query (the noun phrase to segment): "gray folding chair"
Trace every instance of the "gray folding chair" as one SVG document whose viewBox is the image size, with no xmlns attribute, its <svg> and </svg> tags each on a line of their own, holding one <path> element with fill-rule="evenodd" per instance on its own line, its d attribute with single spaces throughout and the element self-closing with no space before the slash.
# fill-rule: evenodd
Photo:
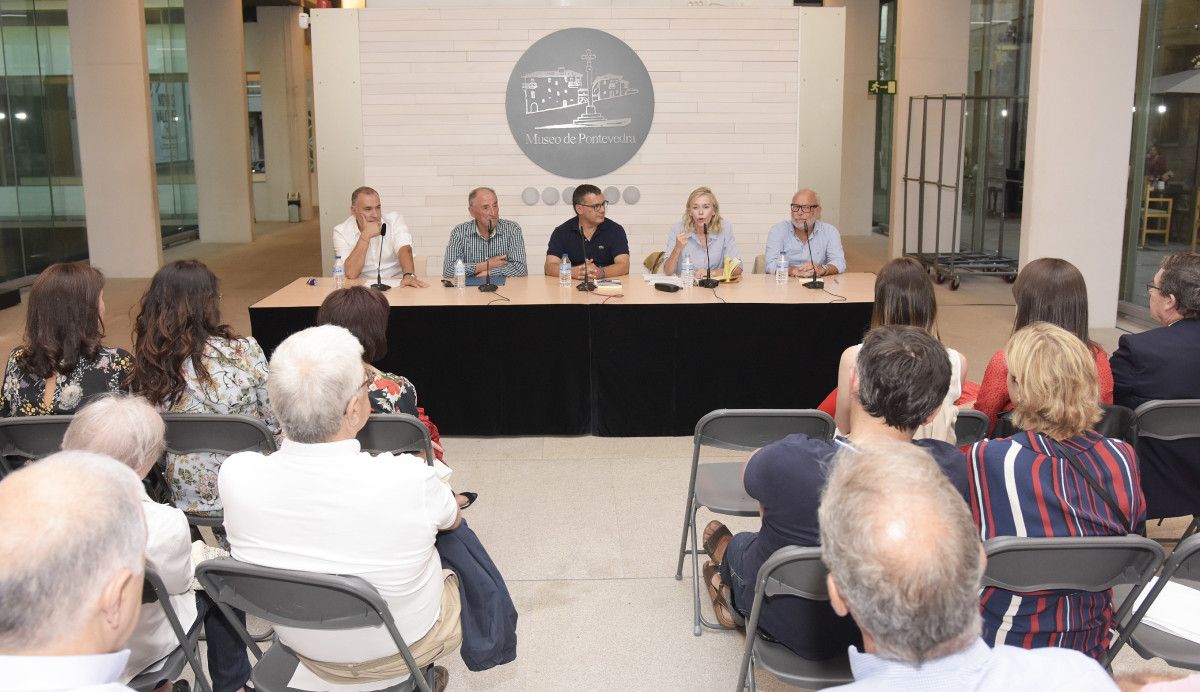
<svg viewBox="0 0 1200 692">
<path fill-rule="evenodd" d="M 143 607 L 157 603 L 162 609 L 175 635 L 179 645 L 164 658 L 160 666 L 158 661 L 152 666 L 155 670 L 141 672 L 128 682 L 128 686 L 138 692 L 148 692 L 156 688 L 163 679 L 176 680 L 185 666 L 191 666 L 195 679 L 195 686 L 204 692 L 212 692 L 212 688 L 205 675 L 198 656 L 198 643 L 203 627 L 202 619 L 197 618 L 189 630 L 185 631 L 170 600 L 170 595 L 160 577 L 148 562 L 145 566 L 145 571 L 142 601 Z"/>
<path fill-rule="evenodd" d="M 769 641 L 758 635 L 757 627 L 765 597 L 789 596 L 821 601 L 829 601 L 826 580 L 827 570 L 821 561 L 819 547 L 787 546 L 776 551 L 763 564 L 758 572 L 752 609 L 746 627 L 745 645 L 739 675 L 737 691 L 756 689 L 754 668 L 759 666 L 790 685 L 811 689 L 818 689 L 849 683 L 853 678 L 847 654 L 825 661 L 813 661 L 799 657 L 781 644 Z"/>
<path fill-rule="evenodd" d="M 1133 427 L 1136 438 L 1146 438 L 1167 441 L 1200 438 L 1200 399 L 1179 399 L 1150 401 L 1138 406 L 1134 413 Z M 1180 538 L 1179 542 L 1196 533 L 1200 525 L 1200 514 L 1197 514 Z"/>
<path fill-rule="evenodd" d="M 359 431 L 357 438 L 363 450 L 375 454 L 386 452 L 396 454 L 407 452 L 423 452 L 428 463 L 433 461 L 434 457 L 429 430 L 418 418 L 407 414 L 371 414 L 366 425 Z"/>
<path fill-rule="evenodd" d="M 212 453 L 226 456 L 243 451 L 257 451 L 266 454 L 276 451 L 277 447 L 273 433 L 258 419 L 248 415 L 226 414 L 163 413 L 162 417 L 166 425 L 167 452 L 177 454 L 200 453 Z M 216 527 L 223 525 L 223 514 L 214 512 L 207 514 L 187 513 L 189 522 L 198 526 Z"/>
<path fill-rule="evenodd" d="M 265 692 L 290 692 L 289 682 L 300 661 L 293 652 L 275 638 L 265 654 L 230 610 L 236 608 L 275 624 L 309 629 L 334 630 L 383 626 L 391 636 L 410 670 L 416 670 L 416 664 L 384 600 L 368 582 L 357 576 L 324 574 L 269 568 L 226 558 L 204 561 L 197 566 L 197 579 L 256 657 L 251 679 L 255 689 Z M 387 688 L 388 692 L 418 689 L 422 692 L 431 692 L 434 686 L 433 666 L 429 665 L 401 684 Z"/>
<path fill-rule="evenodd" d="M 1200 644 L 1196 643 L 1142 623 L 1143 618 L 1168 582 L 1173 581 L 1194 589 L 1200 589 L 1200 536 L 1191 536 L 1181 542 L 1167 560 L 1158 580 L 1148 593 L 1127 624 L 1121 628 L 1120 636 L 1110 650 L 1110 658 L 1114 657 L 1126 640 L 1143 659 L 1160 658 L 1172 666 L 1200 671 Z"/>
<path fill-rule="evenodd" d="M 63 437 L 73 417 L 68 415 L 55 415 L 51 416 L 30 416 L 6 418 L 0 418 L 0 477 L 6 475 L 28 461 L 42 458 L 60 450 Z"/>
<path fill-rule="evenodd" d="M 1120 596 L 1114 594 L 1114 605 L 1118 605 L 1114 621 L 1119 624 L 1125 620 L 1138 596 L 1163 561 L 1166 551 L 1156 542 L 1138 535 L 1121 536 L 1057 537 L 1022 537 L 1006 536 L 989 539 L 984 545 L 987 556 L 987 565 L 982 580 L 983 586 L 991 586 L 1018 593 L 1049 590 L 1101 592 L 1123 585 L 1131 588 Z M 1107 668 L 1114 652 L 1111 648 L 1102 662 Z"/>
<path fill-rule="evenodd" d="M 967 446 L 986 438 L 990 422 L 986 413 L 972 409 L 959 409 L 955 424 L 955 433 L 956 437 L 955 446 L 960 447 Z"/>
<path fill-rule="evenodd" d="M 758 516 L 760 504 L 746 494 L 741 479 L 742 462 L 726 462 L 699 464 L 701 447 L 706 446 L 732 450 L 751 451 L 792 434 L 802 433 L 814 438 L 832 440 L 836 425 L 829 415 L 818 410 L 722 409 L 711 412 L 700 419 L 695 428 L 692 464 L 679 554 L 675 578 L 681 581 L 684 557 L 691 554 L 693 570 L 694 636 L 700 636 L 702 626 L 712 629 L 727 629 L 717 623 L 710 622 L 701 614 L 699 554 L 704 551 L 697 535 L 696 519 L 699 508 L 704 507 L 717 514 L 744 516 Z M 690 533 L 692 549 L 687 548 Z"/>
</svg>

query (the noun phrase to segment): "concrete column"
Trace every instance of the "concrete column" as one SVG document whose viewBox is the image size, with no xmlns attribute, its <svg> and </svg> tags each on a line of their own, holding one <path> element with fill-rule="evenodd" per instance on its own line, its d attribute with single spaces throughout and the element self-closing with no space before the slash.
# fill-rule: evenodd
<svg viewBox="0 0 1200 692">
<path fill-rule="evenodd" d="M 151 277 L 161 264 L 162 251 L 150 109 L 145 19 L 142 0 L 118 0 L 102 3 L 85 0 L 68 0 L 68 17 L 77 125 L 90 262 L 111 278 Z"/>
<path fill-rule="evenodd" d="M 198 107 L 192 109 L 192 131 L 201 241 L 208 242 L 249 242 L 252 238 L 252 212 L 242 11 L 241 0 L 185 0 L 184 9 L 191 102 Z"/>
<path fill-rule="evenodd" d="M 1059 0 L 1035 3 L 1020 258 L 1021 265 L 1041 257 L 1060 257 L 1077 265 L 1088 283 L 1089 315 L 1092 328 L 1111 328 L 1115 325 L 1119 288 L 1138 42 L 1140 3 L 1117 0 Z"/>
<path fill-rule="evenodd" d="M 925 0 L 921 2 L 897 2 L 896 71 L 897 88 L 893 134 L 891 211 L 889 217 L 890 255 L 896 258 L 906 251 L 917 252 L 917 185 L 909 184 L 907 220 L 909 241 L 905 248 L 905 169 L 906 143 L 909 137 L 909 96 L 964 93 L 967 89 L 970 18 L 970 3 L 962 0 Z M 939 160 L 938 133 L 941 115 L 930 110 L 933 119 L 926 124 L 928 146 L 925 157 L 926 177 L 935 177 L 939 163 L 945 171 L 958 171 L 956 143 L 952 138 Z M 927 231 L 921 251 L 935 252 L 933 230 L 937 214 L 934 192 L 930 189 L 926 194 L 925 225 Z M 940 249 L 950 249 L 951 228 L 959 210 L 945 194 L 941 217 L 942 234 Z M 914 108 L 913 117 L 916 125 L 912 133 L 910 171 L 915 178 L 920 162 L 921 109 Z M 952 108 L 947 110 L 947 123 L 958 117 L 959 110 Z M 956 121 L 952 132 L 958 133 Z M 947 182 L 953 182 L 954 176 L 950 175 Z"/>
<path fill-rule="evenodd" d="M 302 192 L 301 218 L 306 220 L 312 218 L 312 200 L 307 192 L 309 188 L 307 118 L 304 37 L 296 21 L 300 10 L 295 7 L 259 7 L 257 11 L 261 42 L 259 49 L 262 86 L 262 98 L 268 218 L 259 220 L 287 220 L 286 194 L 290 192 Z"/>
<path fill-rule="evenodd" d="M 869 234 L 871 229 L 876 131 L 876 100 L 883 97 L 867 95 L 867 81 L 875 79 L 878 72 L 879 21 L 880 8 L 878 0 L 825 0 L 824 7 L 845 7 L 845 81 L 842 112 L 842 143 L 841 196 L 838 229 L 844 235 Z"/>
<path fill-rule="evenodd" d="M 364 180 L 363 126 L 359 31 L 359 12 L 342 9 L 313 9 L 311 30 L 313 50 L 314 112 L 317 149 L 317 165 L 324 179 L 319 189 L 322 265 L 327 276 L 331 271 L 333 262 L 332 228 L 349 216 L 350 195 L 358 186 L 369 183 Z"/>
</svg>

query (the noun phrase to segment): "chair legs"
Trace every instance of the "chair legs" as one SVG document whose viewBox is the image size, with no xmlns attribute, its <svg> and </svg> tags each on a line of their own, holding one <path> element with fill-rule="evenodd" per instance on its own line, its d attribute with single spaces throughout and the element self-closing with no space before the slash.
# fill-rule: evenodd
<svg viewBox="0 0 1200 692">
<path fill-rule="evenodd" d="M 726 630 L 731 629 L 716 622 L 712 622 L 706 619 L 702 612 L 699 556 L 705 553 L 699 541 L 696 520 L 699 508 L 693 501 L 688 517 L 688 522 L 685 528 L 685 550 L 687 533 L 690 533 L 692 549 L 687 551 L 691 555 L 692 569 L 694 617 L 693 626 L 693 636 L 701 636 L 702 627 L 715 630 Z M 682 564 L 685 552 L 681 549 L 680 562 Z M 677 579 L 682 579 L 681 573 L 677 573 Z M 707 591 L 707 585 L 703 586 Z"/>
</svg>

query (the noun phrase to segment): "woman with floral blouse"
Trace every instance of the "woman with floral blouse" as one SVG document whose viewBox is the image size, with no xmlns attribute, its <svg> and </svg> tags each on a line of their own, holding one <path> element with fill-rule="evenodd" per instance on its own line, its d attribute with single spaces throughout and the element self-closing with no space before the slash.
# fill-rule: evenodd
<svg viewBox="0 0 1200 692">
<path fill-rule="evenodd" d="M 200 261 L 191 259 L 167 264 L 156 273 L 141 300 L 141 308 L 135 322 L 135 349 L 130 384 L 133 392 L 145 397 L 161 411 L 176 413 L 235 414 L 254 416 L 278 436 L 281 429 L 267 399 L 268 363 L 256 339 L 235 335 L 229 326 L 221 323 L 217 277 Z M 217 492 L 217 477 L 224 456 L 208 453 L 194 453 L 184 455 L 168 454 L 166 471 L 176 506 L 187 512 L 214 512 L 223 509 Z"/>
<path fill-rule="evenodd" d="M 112 392 L 125 391 L 132 358 L 126 350 L 102 345 L 104 306 L 103 295 L 104 277 L 100 271 L 84 263 L 61 263 L 48 266 L 33 283 L 29 296 L 23 343 L 11 352 L 4 374 L 0 412 L 4 417 L 72 414 L 94 396 Z"/>
</svg>

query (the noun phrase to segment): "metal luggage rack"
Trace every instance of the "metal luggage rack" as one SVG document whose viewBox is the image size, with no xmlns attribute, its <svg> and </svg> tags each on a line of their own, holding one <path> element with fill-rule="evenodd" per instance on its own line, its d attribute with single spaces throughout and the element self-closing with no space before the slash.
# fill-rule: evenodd
<svg viewBox="0 0 1200 692">
<path fill-rule="evenodd" d="M 1000 102 L 1006 107 L 1026 102 L 1024 97 L 978 97 L 961 94 L 910 96 L 908 107 L 908 131 L 906 135 L 905 169 L 903 179 L 903 242 L 904 254 L 917 260 L 931 272 L 936 283 L 941 284 L 949 280 L 951 290 L 957 290 L 965 273 L 999 276 L 1011 284 L 1017 276 L 1018 258 L 1005 256 L 1004 246 L 1007 194 L 1012 185 L 1021 183 L 1020 179 L 984 177 L 976 183 L 988 198 L 989 214 L 997 208 L 999 220 L 995 251 L 982 249 L 986 226 L 972 244 L 976 246 L 972 251 L 963 251 L 960 229 L 961 204 L 960 195 L 964 173 L 963 145 L 968 103 L 983 109 L 985 127 L 984 142 L 990 142 L 991 126 L 990 109 L 993 103 Z M 937 159 L 931 166 L 928 158 L 930 139 L 930 104 L 937 110 Z M 913 147 L 914 111 L 917 102 L 921 103 L 919 142 L 919 157 L 914 175 Z M 915 250 L 910 242 L 910 188 L 916 186 Z M 951 165 L 947 165 L 947 125 L 958 127 L 952 145 L 956 147 Z M 949 213 L 949 243 L 943 243 L 943 220 Z M 932 247 L 927 247 L 929 223 L 932 210 Z M 958 112 L 947 123 L 947 109 Z"/>
</svg>

